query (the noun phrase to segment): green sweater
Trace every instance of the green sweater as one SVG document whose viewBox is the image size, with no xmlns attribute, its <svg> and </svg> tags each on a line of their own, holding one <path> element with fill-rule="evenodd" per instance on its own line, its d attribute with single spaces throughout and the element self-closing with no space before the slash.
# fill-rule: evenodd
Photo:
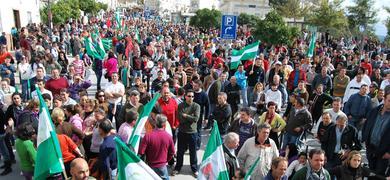
<svg viewBox="0 0 390 180">
<path fill-rule="evenodd" d="M 190 105 L 185 102 L 185 101 L 178 105 L 178 113 L 177 117 L 178 117 L 180 123 L 179 126 L 179 131 L 183 133 L 194 134 L 192 133 L 197 133 L 197 121 L 199 120 L 200 114 L 200 106 L 196 103 L 194 102 Z M 185 113 L 187 116 L 182 115 Z"/>
<path fill-rule="evenodd" d="M 35 149 L 32 141 L 30 140 L 26 140 L 24 141 L 18 138 L 19 139 L 16 139 L 15 145 L 16 151 L 19 157 L 20 161 L 21 170 L 23 171 L 34 172 L 34 168 L 36 156 L 36 149 Z"/>
<path fill-rule="evenodd" d="M 304 167 L 302 168 L 294 174 L 293 178 L 291 179 L 294 180 L 305 180 L 306 178 L 307 171 L 307 167 Z M 330 180 L 331 179 L 330 176 L 329 172 L 326 169 L 325 172 L 326 180 Z"/>
</svg>

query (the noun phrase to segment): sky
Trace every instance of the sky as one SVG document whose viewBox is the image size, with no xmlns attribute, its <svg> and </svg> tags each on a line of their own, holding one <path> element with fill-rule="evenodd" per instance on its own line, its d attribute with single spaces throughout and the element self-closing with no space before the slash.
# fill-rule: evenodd
<svg viewBox="0 0 390 180">
<path fill-rule="evenodd" d="M 374 25 L 375 33 L 380 36 L 385 36 L 387 33 L 387 29 L 385 26 L 385 20 L 390 17 L 390 14 L 385 11 L 383 7 L 385 6 L 390 7 L 390 0 L 374 0 L 374 8 L 378 11 L 377 16 L 377 17 L 379 21 Z M 343 4 L 344 7 L 350 6 L 355 4 L 354 1 L 355 0 L 345 0 Z"/>
</svg>

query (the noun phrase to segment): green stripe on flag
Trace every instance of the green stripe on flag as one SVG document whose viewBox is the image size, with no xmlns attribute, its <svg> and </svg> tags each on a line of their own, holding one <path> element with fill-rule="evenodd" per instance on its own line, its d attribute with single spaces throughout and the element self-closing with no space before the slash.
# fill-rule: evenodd
<svg viewBox="0 0 390 180">
<path fill-rule="evenodd" d="M 231 60 L 230 69 L 237 69 L 238 65 L 244 60 L 255 59 L 257 55 L 258 49 L 258 47 L 260 43 L 260 41 L 255 41 L 257 42 L 248 45 L 243 48 L 244 49 L 238 50 L 232 50 Z"/>
<path fill-rule="evenodd" d="M 250 180 L 251 176 L 251 175 L 254 171 L 258 164 L 260 159 L 260 157 L 258 157 L 254 163 L 250 168 L 249 170 L 246 174 L 244 178 L 246 180 Z"/>
<path fill-rule="evenodd" d="M 229 178 L 228 172 L 226 167 L 222 141 L 219 133 L 218 126 L 216 121 L 214 121 L 214 126 L 211 132 L 211 134 L 208 142 L 206 148 L 199 170 L 199 173 L 198 180 L 206 180 L 213 179 L 224 180 L 228 180 Z"/>
<path fill-rule="evenodd" d="M 151 112 L 157 101 L 160 96 L 159 92 L 158 94 L 155 94 L 154 98 L 143 107 L 143 110 L 140 116 L 135 125 L 130 139 L 128 143 L 129 144 L 133 147 L 135 152 L 138 153 L 139 144 L 140 142 L 141 134 L 144 128 L 146 122 Z"/>
<path fill-rule="evenodd" d="M 37 138 L 37 153 L 35 166 L 34 173 L 34 179 L 39 180 L 44 180 L 51 175 L 56 174 L 63 172 L 64 168 L 61 151 L 59 143 L 55 129 L 53 124 L 46 104 L 42 97 L 41 91 L 36 85 L 36 89 L 40 104 L 39 120 Z"/>
<path fill-rule="evenodd" d="M 118 180 L 160 180 L 161 178 L 147 165 L 133 152 L 127 147 L 125 143 L 120 140 L 121 139 L 116 137 L 114 138 L 116 145 L 117 156 L 118 164 Z"/>
<path fill-rule="evenodd" d="M 311 35 L 311 40 L 309 45 L 309 49 L 308 50 L 307 55 L 309 58 L 313 57 L 314 53 L 315 46 L 316 42 L 316 33 L 314 30 Z"/>
</svg>

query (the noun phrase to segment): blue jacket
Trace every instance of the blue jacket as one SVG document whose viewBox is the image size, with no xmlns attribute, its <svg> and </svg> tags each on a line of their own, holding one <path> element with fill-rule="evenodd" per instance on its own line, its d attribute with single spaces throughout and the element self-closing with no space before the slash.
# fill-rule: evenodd
<svg viewBox="0 0 390 180">
<path fill-rule="evenodd" d="M 247 87 L 247 76 L 244 74 L 246 74 L 245 71 L 242 71 L 241 73 L 238 71 L 236 71 L 234 75 L 235 76 L 237 80 L 237 84 L 243 89 Z"/>
<path fill-rule="evenodd" d="M 100 170 L 102 170 L 102 172 L 111 172 L 111 170 L 113 170 L 117 168 L 117 159 L 116 148 L 114 139 L 115 135 L 110 135 L 106 137 L 105 137 L 103 142 L 100 147 L 99 155 L 98 159 L 102 164 L 101 163 L 102 166 Z"/>
<path fill-rule="evenodd" d="M 0 65 L 0 70 L 1 76 L 4 80 L 4 78 L 9 78 L 10 80 L 14 80 L 14 74 L 16 71 L 16 70 L 15 66 L 11 64 L 12 65 L 8 66 L 4 63 Z M 9 74 L 7 74 L 6 71 L 9 70 L 12 72 Z"/>
<path fill-rule="evenodd" d="M 371 109 L 371 100 L 369 96 L 367 95 L 362 96 L 358 93 L 351 95 L 344 108 L 344 113 L 348 116 L 350 115 L 354 117 L 355 118 L 366 118 L 368 114 Z"/>
</svg>

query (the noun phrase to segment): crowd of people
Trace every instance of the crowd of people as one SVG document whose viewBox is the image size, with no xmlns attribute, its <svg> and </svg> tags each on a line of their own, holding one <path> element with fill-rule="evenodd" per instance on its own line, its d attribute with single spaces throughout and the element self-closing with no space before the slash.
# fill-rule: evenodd
<svg viewBox="0 0 390 180">
<path fill-rule="evenodd" d="M 230 179 L 242 179 L 259 156 L 260 162 L 251 174 L 251 179 L 282 180 L 289 179 L 300 180 L 361 179 L 365 177 L 376 179 L 389 179 L 390 143 L 385 138 L 390 136 L 390 71 L 389 59 L 380 43 L 369 39 L 362 40 L 332 37 L 327 33 L 317 39 L 313 58 L 306 55 L 310 39 L 304 30 L 291 46 L 260 43 L 256 58 L 243 60 L 237 69 L 230 68 L 231 53 L 255 42 L 250 28 L 238 27 L 236 40 L 228 41 L 219 38 L 219 29 L 204 30 L 186 25 L 169 23 L 142 17 L 137 12 L 124 12 L 122 27 L 115 20 L 116 12 L 108 12 L 100 19 L 91 17 L 86 24 L 76 19 L 49 29 L 45 25 L 31 24 L 13 33 L 13 54 L 6 49 L 10 42 L 1 42 L 0 63 L 1 86 L 0 91 L 0 152 L 3 163 L 1 176 L 11 173 L 15 159 L 14 148 L 20 160 L 19 165 L 25 180 L 33 179 L 36 151 L 36 135 L 38 131 L 39 111 L 38 89 L 49 109 L 61 148 L 65 170 L 64 175 L 54 175 L 49 178 L 62 179 L 65 175 L 74 179 L 115 179 L 118 166 L 114 138 L 118 137 L 125 143 L 129 142 L 135 125 L 146 104 L 159 93 L 161 97 L 157 101 L 145 125 L 139 149 L 133 149 L 163 180 L 181 173 L 185 151 L 189 150 L 190 166 L 194 177 L 198 177 L 199 165 L 197 151 L 202 148 L 201 134 L 207 134 L 216 120 L 223 143 L 224 156 Z M 86 38 L 97 32 L 97 41 L 104 38 L 112 40 L 106 58 L 99 58 L 86 49 Z M 312 135 L 321 144 L 320 148 L 308 149 L 301 140 Z M 97 92 L 92 94 L 90 87 L 97 83 Z M 103 77 L 110 81 L 104 86 L 100 84 Z M 367 157 L 368 167 L 362 164 L 363 156 Z M 366 149 L 364 155 L 359 151 Z M 91 80 L 96 75 L 96 82 Z"/>
</svg>

